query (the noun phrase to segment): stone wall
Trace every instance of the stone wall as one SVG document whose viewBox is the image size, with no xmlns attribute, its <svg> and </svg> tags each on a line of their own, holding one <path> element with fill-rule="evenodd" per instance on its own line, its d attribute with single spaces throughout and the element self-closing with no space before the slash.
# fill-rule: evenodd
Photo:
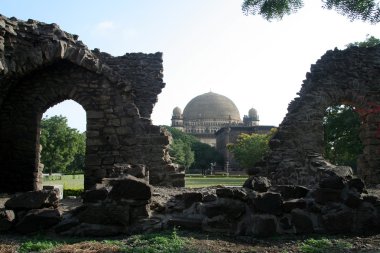
<svg viewBox="0 0 380 253">
<path fill-rule="evenodd" d="M 311 66 L 310 73 L 307 73 L 298 96 L 289 105 L 287 114 L 270 144 L 272 150 L 268 158 L 264 172 L 278 184 L 291 184 L 312 185 L 318 182 L 318 176 L 325 171 L 347 170 L 347 168 L 341 168 L 328 163 L 323 158 L 324 143 L 323 138 L 323 119 L 326 109 L 330 106 L 345 104 L 355 106 L 362 122 L 360 133 L 360 138 L 364 146 L 363 154 L 359 157 L 358 168 L 358 174 L 368 183 L 380 183 L 380 141 L 379 137 L 380 111 L 380 45 L 372 48 L 362 48 L 354 47 L 341 51 L 336 49 L 329 51 Z"/>
<path fill-rule="evenodd" d="M 73 236 L 108 236 L 120 234 L 143 233 L 149 231 L 158 231 L 174 227 L 238 236 L 268 237 L 285 234 L 334 233 L 355 233 L 360 234 L 380 231 L 380 201 L 377 195 L 367 193 L 363 180 L 349 176 L 343 177 L 335 175 L 326 176 L 313 188 L 291 185 L 272 185 L 269 179 L 262 177 L 251 177 L 245 182 L 244 187 L 215 187 L 194 189 L 178 188 L 152 187 L 143 180 L 128 174 L 128 170 L 123 177 L 106 179 L 94 189 L 85 192 L 83 205 L 61 216 L 58 210 L 42 208 L 51 205 L 58 206 L 57 198 L 54 192 L 45 191 L 29 192 L 14 196 L 5 203 L 5 208 L 0 210 L 0 231 L 14 231 L 25 234 L 49 228 L 55 225 L 54 230 L 57 234 Z"/>
<path fill-rule="evenodd" d="M 97 50 L 91 52 L 76 36 L 63 31 L 55 24 L 46 24 L 32 20 L 24 21 L 0 16 L 0 173 L 0 192 L 14 192 L 41 189 L 40 177 L 42 168 L 39 159 L 40 147 L 39 143 L 40 121 L 43 113 L 50 107 L 70 98 L 81 105 L 86 110 L 87 126 L 85 189 L 90 188 L 114 171 L 114 164 L 145 165 L 153 184 L 164 185 L 184 185 L 184 175 L 171 162 L 168 153 L 169 136 L 158 127 L 152 125 L 150 116 L 158 95 L 164 86 L 162 79 L 162 54 L 129 54 L 119 57 L 113 57 Z"/>
</svg>

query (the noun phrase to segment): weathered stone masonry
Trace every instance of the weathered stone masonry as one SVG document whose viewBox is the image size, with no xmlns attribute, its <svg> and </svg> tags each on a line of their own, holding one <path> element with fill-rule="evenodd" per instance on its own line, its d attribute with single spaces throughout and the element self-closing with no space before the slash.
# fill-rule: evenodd
<svg viewBox="0 0 380 253">
<path fill-rule="evenodd" d="M 345 104 L 354 105 L 362 121 L 360 133 L 360 138 L 364 146 L 363 154 L 359 157 L 358 168 L 358 174 L 368 183 L 380 183 L 380 177 L 380 73 L 380 46 L 370 48 L 362 48 L 354 47 L 341 51 L 336 49 L 328 51 L 317 63 L 311 66 L 311 72 L 307 73 L 298 97 L 289 104 L 288 113 L 279 127 L 278 132 L 271 142 L 271 151 L 266 164 L 267 174 L 278 184 L 291 184 L 314 185 L 320 180 L 319 175 L 331 170 L 340 171 L 347 171 L 347 168 L 333 166 L 323 159 L 323 119 L 326 109 L 330 106 Z"/>
<path fill-rule="evenodd" d="M 74 35 L 64 32 L 55 24 L 47 24 L 31 20 L 26 22 L 11 18 L 0 16 L 0 192 L 14 192 L 40 189 L 40 181 L 41 168 L 39 158 L 40 149 L 39 140 L 39 126 L 42 115 L 48 108 L 67 99 L 71 99 L 82 105 L 86 112 L 87 118 L 86 166 L 85 175 L 85 188 L 89 189 L 113 171 L 115 164 L 144 164 L 150 173 L 151 183 L 158 185 L 183 185 L 183 176 L 171 162 L 167 149 L 169 138 L 160 128 L 151 124 L 150 115 L 159 94 L 164 85 L 162 78 L 162 54 L 129 54 L 119 57 L 113 57 L 98 50 L 91 51 Z"/>
</svg>

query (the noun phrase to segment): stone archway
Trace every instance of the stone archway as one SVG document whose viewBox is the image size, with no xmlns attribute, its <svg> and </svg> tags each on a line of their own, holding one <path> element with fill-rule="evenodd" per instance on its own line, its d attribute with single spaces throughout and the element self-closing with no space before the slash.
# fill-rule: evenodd
<svg viewBox="0 0 380 253">
<path fill-rule="evenodd" d="M 359 48 L 355 47 L 340 51 L 340 50 L 329 51 L 315 64 L 311 66 L 311 72 L 307 73 L 298 97 L 289 104 L 288 113 L 279 127 L 278 132 L 271 141 L 271 152 L 267 161 L 267 173 L 278 184 L 294 184 L 309 185 L 318 182 L 320 173 L 331 169 L 340 170 L 323 159 L 323 118 L 326 107 L 343 104 L 353 105 L 359 114 L 362 122 L 360 134 L 360 138 L 364 146 L 363 153 L 358 160 L 358 174 L 369 183 L 380 182 L 380 46 L 372 48 Z"/>
<path fill-rule="evenodd" d="M 42 114 L 47 108 L 67 99 L 73 99 L 85 109 L 87 117 L 87 129 L 85 183 L 85 190 L 90 188 L 112 173 L 115 164 L 143 164 L 149 170 L 151 183 L 158 185 L 183 185 L 184 177 L 171 162 L 167 150 L 169 142 L 167 134 L 151 124 L 150 115 L 157 97 L 164 85 L 162 81 L 162 54 L 129 54 L 119 57 L 113 57 L 98 50 L 90 51 L 77 37 L 60 30 L 56 24 L 46 24 L 31 20 L 24 22 L 14 18 L 10 19 L 0 16 L 1 31 L 0 42 L 0 192 L 10 192 L 34 190 L 40 188 L 39 143 L 39 126 Z"/>
</svg>

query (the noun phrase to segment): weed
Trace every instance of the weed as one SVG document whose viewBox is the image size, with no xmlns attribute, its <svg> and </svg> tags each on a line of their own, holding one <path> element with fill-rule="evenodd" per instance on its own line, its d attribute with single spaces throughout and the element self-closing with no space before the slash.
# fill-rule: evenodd
<svg viewBox="0 0 380 253">
<path fill-rule="evenodd" d="M 337 253 L 344 252 L 352 247 L 350 243 L 339 240 L 332 240 L 324 238 L 320 239 L 309 239 L 302 243 L 300 247 L 300 251 L 303 253 Z"/>
<path fill-rule="evenodd" d="M 36 252 L 40 252 L 48 250 L 53 248 L 57 246 L 58 245 L 56 242 L 40 240 L 33 240 L 31 241 L 27 241 L 21 244 L 19 250 L 20 253 Z"/>
</svg>

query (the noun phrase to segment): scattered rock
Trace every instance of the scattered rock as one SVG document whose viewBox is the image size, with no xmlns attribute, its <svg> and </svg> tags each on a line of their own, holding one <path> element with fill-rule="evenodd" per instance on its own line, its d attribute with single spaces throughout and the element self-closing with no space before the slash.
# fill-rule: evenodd
<svg viewBox="0 0 380 253">
<path fill-rule="evenodd" d="M 258 237 L 267 237 L 272 236 L 276 234 L 277 226 L 277 220 L 275 216 L 273 215 L 261 214 L 263 215 L 254 215 L 253 217 L 252 230 L 253 235 L 257 236 Z"/>
<path fill-rule="evenodd" d="M 15 196 L 6 201 L 4 205 L 7 209 L 16 210 L 27 210 L 45 208 L 52 207 L 57 208 L 59 201 L 59 197 L 57 192 L 53 190 L 42 190 L 38 191 L 31 191 L 15 195 Z"/>
<path fill-rule="evenodd" d="M 15 214 L 12 210 L 8 210 L 2 209 L 0 211 L 0 232 L 2 232 L 7 231 L 11 229 L 14 223 L 15 219 Z"/>
<path fill-rule="evenodd" d="M 129 175 L 124 178 L 118 178 L 108 179 L 104 180 L 106 185 L 113 186 L 109 193 L 108 197 L 113 200 L 119 201 L 123 199 L 142 200 L 147 200 L 151 199 L 152 193 L 152 189 L 150 185 L 145 181 Z"/>
<path fill-rule="evenodd" d="M 61 216 L 60 212 L 56 209 L 52 209 L 44 208 L 42 209 L 35 209 L 28 211 L 26 215 L 15 225 L 15 230 L 20 233 L 26 234 L 41 231 L 45 229 L 49 228 L 57 224 L 61 221 Z"/>
</svg>

